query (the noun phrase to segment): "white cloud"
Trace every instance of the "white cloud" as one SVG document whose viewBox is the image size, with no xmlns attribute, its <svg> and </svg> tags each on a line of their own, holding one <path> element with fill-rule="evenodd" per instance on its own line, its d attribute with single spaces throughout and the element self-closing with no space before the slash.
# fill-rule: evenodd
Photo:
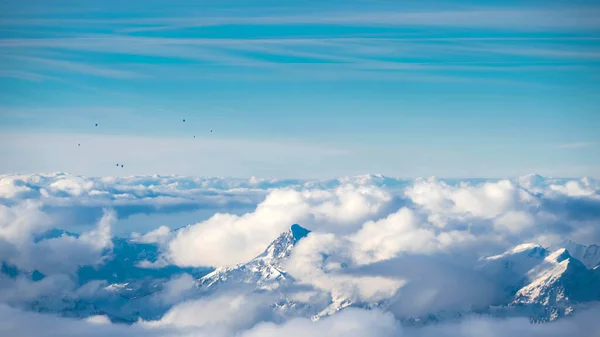
<svg viewBox="0 0 600 337">
<path fill-rule="evenodd" d="M 19 277 L 12 279 L 4 277 L 0 279 L 0 302 L 9 304 L 18 307 L 27 306 L 23 304 L 32 302 L 42 298 L 54 299 L 58 302 L 61 297 L 69 293 L 75 288 L 75 284 L 70 278 L 65 275 L 52 275 L 37 282 L 33 282 L 25 277 Z"/>
<path fill-rule="evenodd" d="M 85 321 L 95 324 L 111 324 L 111 322 L 108 316 L 104 315 L 97 315 L 95 316 L 91 316 L 85 319 Z"/>
<path fill-rule="evenodd" d="M 174 239 L 168 243 L 169 257 L 175 264 L 186 266 L 215 266 L 236 264 L 251 259 L 260 253 L 272 239 L 285 230 L 294 222 L 300 219 L 307 214 L 309 206 L 298 192 L 289 190 L 272 192 L 263 203 L 259 204 L 255 212 L 239 216 L 227 214 L 217 214 L 204 222 L 190 226 L 178 231 Z"/>
<path fill-rule="evenodd" d="M 508 180 L 504 180 L 496 182 L 486 182 L 477 186 L 473 186 L 466 184 L 462 184 L 458 186 L 451 186 L 443 182 L 436 179 L 432 179 L 424 180 L 418 179 L 414 185 L 406 190 L 406 194 L 412 201 L 428 210 L 443 213 L 466 214 L 478 217 L 487 218 L 492 218 L 509 209 L 514 206 L 518 197 L 517 190 L 514 184 Z"/>
<path fill-rule="evenodd" d="M 255 322 L 266 318 L 269 311 L 268 304 L 269 295 L 249 294 L 233 292 L 220 295 L 181 303 L 176 305 L 163 316 L 160 320 L 154 321 L 144 321 L 137 323 L 143 326 L 150 327 L 189 328 L 209 328 L 217 331 L 222 330 L 236 331 L 237 330 L 251 327 Z"/>
<path fill-rule="evenodd" d="M 187 274 L 181 274 L 171 279 L 163 285 L 163 290 L 157 293 L 153 299 L 159 301 L 159 304 L 164 304 L 171 305 L 181 301 L 185 299 L 186 295 L 190 295 L 192 289 L 194 289 L 195 283 L 195 279 L 191 275 Z"/>
<path fill-rule="evenodd" d="M 27 195 L 33 192 L 33 189 L 23 184 L 19 179 L 10 177 L 0 177 L 0 198 L 11 199 L 22 198 Z"/>
<path fill-rule="evenodd" d="M 227 214 L 216 214 L 208 220 L 178 231 L 174 239 L 168 243 L 168 258 L 176 264 L 184 266 L 215 266 L 230 265 L 247 261 L 260 254 L 271 241 L 294 223 L 301 223 L 307 227 L 318 226 L 336 231 L 342 231 L 355 226 L 365 219 L 384 211 L 386 206 L 391 200 L 391 196 L 379 188 L 345 185 L 332 191 L 322 190 L 304 190 L 280 189 L 274 190 L 259 204 L 254 212 L 238 216 Z"/>
<path fill-rule="evenodd" d="M 305 319 L 293 319 L 281 325 L 277 325 L 272 323 L 263 323 L 258 325 L 251 329 L 240 334 L 240 337 L 268 337 L 283 336 L 294 337 L 298 336 L 331 337 L 386 337 L 399 336 L 401 331 L 399 323 L 397 323 L 392 315 L 376 311 L 367 311 L 352 309 L 348 309 L 332 317 L 315 322 L 311 322 Z"/>
<path fill-rule="evenodd" d="M 37 236 L 47 231 L 54 223 L 42 209 L 42 203 L 38 201 L 27 200 L 12 206 L 0 205 L 0 248 L 6 252 L 0 256 L 1 260 L 17 267 L 22 271 L 31 272 L 36 270 L 45 275 L 50 275 L 66 273 L 72 273 L 81 265 L 91 265 L 101 263 L 104 254 L 112 248 L 111 227 L 116 220 L 116 213 L 111 210 L 106 210 L 103 216 L 98 222 L 97 227 L 87 232 L 83 232 L 79 237 L 64 235 L 57 237 L 38 240 Z"/>
<path fill-rule="evenodd" d="M 509 211 L 497 218 L 493 221 L 495 228 L 500 231 L 505 230 L 511 233 L 517 234 L 523 231 L 531 228 L 535 225 L 535 221 L 534 217 L 530 214 L 522 211 Z"/>
<path fill-rule="evenodd" d="M 355 249 L 350 241 L 337 237 L 333 234 L 313 233 L 299 242 L 292 252 L 291 258 L 285 265 L 286 270 L 301 283 L 308 284 L 324 291 L 330 292 L 333 302 L 347 300 L 354 301 L 377 301 L 393 296 L 404 282 L 400 279 L 394 279 L 378 276 L 355 276 L 345 273 L 346 269 L 354 264 L 352 255 Z"/>
<path fill-rule="evenodd" d="M 561 193 L 569 197 L 585 197 L 583 196 L 593 197 L 594 196 L 600 198 L 597 188 L 598 187 L 594 188 L 591 183 L 587 180 L 582 179 L 582 181 L 569 181 L 562 185 L 555 185 L 553 184 L 549 186 L 551 190 Z"/>
<path fill-rule="evenodd" d="M 407 208 L 402 208 L 397 212 L 390 215 L 386 218 L 375 221 L 370 221 L 364 224 L 362 228 L 350 238 L 357 247 L 361 256 L 357 259 L 363 263 L 375 262 L 395 257 L 400 251 L 419 251 L 424 252 L 433 250 L 437 247 L 434 246 L 435 232 L 422 226 L 419 218 L 415 215 L 413 211 Z"/>
<path fill-rule="evenodd" d="M 574 142 L 572 143 L 567 143 L 561 144 L 556 146 L 556 148 L 563 149 L 577 149 L 589 147 L 594 145 L 594 143 L 592 142 Z"/>
<path fill-rule="evenodd" d="M 26 242 L 31 239 L 33 235 L 38 234 L 48 229 L 52 225 L 52 221 L 45 213 L 41 211 L 41 203 L 34 201 L 26 201 L 13 206 L 7 206 L 0 204 L 0 238 L 12 243 L 21 243 Z"/>
<path fill-rule="evenodd" d="M 137 242 L 146 243 L 163 243 L 167 241 L 171 236 L 173 234 L 170 228 L 166 226 L 160 226 L 160 227 L 145 234 L 140 234 L 135 232 L 131 234 L 131 239 Z"/>
</svg>

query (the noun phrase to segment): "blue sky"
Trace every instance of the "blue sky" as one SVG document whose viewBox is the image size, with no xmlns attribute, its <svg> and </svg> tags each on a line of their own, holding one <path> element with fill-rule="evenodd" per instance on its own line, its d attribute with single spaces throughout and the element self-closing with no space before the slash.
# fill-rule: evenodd
<svg viewBox="0 0 600 337">
<path fill-rule="evenodd" d="M 591 1 L 453 1 L 326 1 L 129 1 L 8 1 L 0 2 L 0 152 L 2 173 L 63 171 L 89 175 L 144 174 L 174 174 L 231 176 L 326 177 L 367 173 L 381 173 L 394 176 L 501 177 L 532 173 L 559 176 L 600 176 L 600 28 L 600 6 Z M 116 172 L 114 162 L 125 162 L 127 167 Z"/>
</svg>

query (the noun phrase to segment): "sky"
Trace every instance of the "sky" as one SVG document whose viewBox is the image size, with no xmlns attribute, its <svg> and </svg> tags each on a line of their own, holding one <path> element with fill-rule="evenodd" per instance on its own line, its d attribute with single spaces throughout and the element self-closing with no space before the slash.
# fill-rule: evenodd
<svg viewBox="0 0 600 337">
<path fill-rule="evenodd" d="M 535 173 L 559 177 L 600 176 L 600 42 L 600 5 L 592 1 L 440 1 L 247 1 L 113 1 L 55 1 L 5 0 L 0 3 L 0 152 L 0 173 L 66 172 L 85 175 L 171 174 L 209 176 L 321 178 L 379 172 L 394 177 L 504 177 Z"/>
</svg>

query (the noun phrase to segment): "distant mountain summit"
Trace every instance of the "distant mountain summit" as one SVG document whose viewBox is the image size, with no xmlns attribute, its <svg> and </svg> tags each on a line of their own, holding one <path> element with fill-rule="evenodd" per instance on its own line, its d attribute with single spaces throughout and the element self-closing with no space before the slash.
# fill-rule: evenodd
<svg viewBox="0 0 600 337">
<path fill-rule="evenodd" d="M 564 248 L 547 249 L 535 244 L 522 244 L 511 249 L 502 254 L 482 259 L 479 270 L 505 288 L 508 303 L 505 309 L 511 308 L 515 309 L 517 314 L 529 316 L 535 322 L 551 321 L 571 314 L 579 305 L 589 302 L 600 300 L 600 272 L 587 267 L 581 260 L 572 256 L 569 250 Z M 586 256 L 587 247 L 569 241 L 568 246 L 578 249 L 578 256 L 594 257 L 590 252 Z M 592 247 L 591 251 L 596 252 Z"/>
<path fill-rule="evenodd" d="M 588 246 L 584 245 L 569 240 L 562 244 L 569 252 L 571 256 L 580 261 L 584 264 L 587 268 L 592 269 L 600 265 L 600 245 L 593 244 Z"/>
</svg>

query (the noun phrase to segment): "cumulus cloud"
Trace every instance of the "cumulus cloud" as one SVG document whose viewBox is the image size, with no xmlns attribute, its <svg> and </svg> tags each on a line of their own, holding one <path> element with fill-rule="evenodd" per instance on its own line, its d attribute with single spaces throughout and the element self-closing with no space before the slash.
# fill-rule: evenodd
<svg viewBox="0 0 600 337">
<path fill-rule="evenodd" d="M 354 309 L 350 309 L 340 313 L 333 317 L 315 322 L 311 322 L 304 319 L 293 319 L 281 325 L 277 325 L 272 323 L 262 323 L 247 331 L 243 332 L 240 336 L 245 337 L 255 337 L 262 336 L 267 337 L 274 336 L 287 336 L 292 337 L 299 336 L 358 337 L 389 337 L 400 335 L 400 327 L 392 315 L 376 311 L 367 311 Z"/>
<path fill-rule="evenodd" d="M 388 301 L 388 310 L 399 317 L 421 317 L 431 313 L 448 312 L 463 312 L 478 311 L 496 302 L 501 296 L 500 290 L 496 284 L 460 261 L 456 261 L 452 256 L 442 255 L 404 254 L 399 257 L 354 268 L 348 271 L 350 275 L 368 275 L 405 280 L 403 284 L 393 298 Z"/>
<path fill-rule="evenodd" d="M 333 303 L 352 302 L 375 302 L 386 300 L 388 308 L 402 317 L 423 315 L 427 313 L 448 310 L 460 311 L 485 308 L 496 300 L 499 293 L 493 284 L 469 269 L 470 265 L 445 250 L 451 244 L 464 244 L 465 239 L 454 233 L 437 233 L 433 230 L 434 226 L 429 225 L 429 229 L 421 228 L 424 224 L 411 210 L 404 208 L 379 221 L 369 221 L 355 234 L 344 236 L 312 232 L 294 248 L 290 261 L 285 264 L 285 269 L 300 282 L 330 293 Z M 332 314 L 326 310 L 322 314 Z"/>
<path fill-rule="evenodd" d="M 558 192 L 565 195 L 569 197 L 599 197 L 597 192 L 597 188 L 596 184 L 589 179 L 584 178 L 579 181 L 569 181 L 562 185 L 557 185 L 553 184 L 549 186 L 551 190 Z"/>
<path fill-rule="evenodd" d="M 271 295 L 251 294 L 233 291 L 228 293 L 219 295 L 181 303 L 176 305 L 165 314 L 160 320 L 154 321 L 142 321 L 137 324 L 149 327 L 190 328 L 202 328 L 217 331 L 223 331 L 227 330 L 234 331 L 245 329 L 251 327 L 255 322 L 265 320 L 272 316 L 272 310 L 269 310 L 268 305 Z"/>
<path fill-rule="evenodd" d="M 19 175 L 0 175 L 0 205 L 10 206 L 25 201 L 39 202 L 43 211 L 63 229 L 80 231 L 82 226 L 95 221 L 102 216 L 102 208 L 111 208 L 116 210 L 119 219 L 138 218 L 139 226 L 145 231 L 154 226 L 180 227 L 198 220 L 190 216 L 184 218 L 181 214 L 199 212 L 206 218 L 215 213 L 224 213 L 241 214 L 250 211 L 263 201 L 270 192 L 278 189 L 313 190 L 314 198 L 318 198 L 316 191 L 324 190 L 338 195 L 343 201 L 343 205 L 336 204 L 333 198 L 326 196 L 319 210 L 315 209 L 315 215 L 327 213 L 340 207 L 346 207 L 345 211 L 337 214 L 341 221 L 350 221 L 355 212 L 364 212 L 366 208 L 379 208 L 379 199 L 389 197 L 387 190 L 375 188 L 382 186 L 390 186 L 394 188 L 406 185 L 407 181 L 371 175 L 325 180 L 273 179 L 253 177 L 249 179 L 223 178 L 219 177 L 210 178 L 154 175 L 147 176 L 105 177 L 86 177 L 63 173 Z M 169 217 L 158 218 L 157 214 L 168 216 L 180 216 L 188 222 L 177 224 L 169 223 Z M 131 234 L 125 228 L 116 227 L 116 231 L 122 235 Z"/>
<path fill-rule="evenodd" d="M 292 257 L 284 266 L 288 272 L 292 275 L 301 283 L 308 284 L 316 288 L 331 293 L 333 303 L 365 301 L 378 301 L 393 296 L 402 285 L 404 280 L 370 275 L 350 275 L 346 273 L 346 269 L 353 264 L 353 248 L 348 240 L 341 239 L 332 234 L 312 233 L 299 242 L 292 253 Z M 323 312 L 328 315 L 331 312 Z"/>
<path fill-rule="evenodd" d="M 466 214 L 478 217 L 487 218 L 492 218 L 515 206 L 515 204 L 518 199 L 517 189 L 511 181 L 505 180 L 494 182 L 486 182 L 476 186 L 472 186 L 468 184 L 461 184 L 457 186 L 452 186 L 442 181 L 433 178 L 428 180 L 418 179 L 413 186 L 406 189 L 406 195 L 416 204 L 428 210 L 433 212 L 457 214 Z"/>
<path fill-rule="evenodd" d="M 167 282 L 163 286 L 163 290 L 155 294 L 153 298 L 154 300 L 159 302 L 160 305 L 171 305 L 181 301 L 185 299 L 191 293 L 194 288 L 195 284 L 195 279 L 191 275 L 183 273 L 185 274 L 178 275 L 172 278 Z"/>
<path fill-rule="evenodd" d="M 362 263 L 366 263 L 379 261 L 391 258 L 395 256 L 402 251 L 430 251 L 436 248 L 431 245 L 434 244 L 435 232 L 421 225 L 422 222 L 413 211 L 407 208 L 402 208 L 398 212 L 394 213 L 383 219 L 366 222 L 358 232 L 351 237 L 352 242 L 356 245 L 358 249 L 357 254 L 362 255 L 357 259 Z"/>
<path fill-rule="evenodd" d="M 57 300 L 72 292 L 75 287 L 74 283 L 67 275 L 61 274 L 59 275 L 52 275 L 36 282 L 22 276 L 15 279 L 7 278 L 3 277 L 0 281 L 0 302 L 8 304 L 17 307 L 21 307 L 28 303 L 33 302 L 41 298 L 49 298 Z"/>
<path fill-rule="evenodd" d="M 78 225 L 90 223 L 101 217 L 103 208 L 114 208 L 120 218 L 125 218 L 138 214 L 150 214 L 163 213 L 168 214 L 208 209 L 216 211 L 223 211 L 255 206 L 263 200 L 269 189 L 284 184 L 302 185 L 302 181 L 281 181 L 257 180 L 253 182 L 241 179 L 177 177 L 176 176 L 112 177 L 86 177 L 60 173 L 52 174 L 16 175 L 0 175 L 0 205 L 10 206 L 26 201 L 38 203 L 43 211 L 65 229 L 79 230 Z"/>
<path fill-rule="evenodd" d="M 534 217 L 530 214 L 522 211 L 509 211 L 495 219 L 493 223 L 495 228 L 500 231 L 505 230 L 517 234 L 521 232 L 534 226 L 535 225 L 535 221 Z"/>
<path fill-rule="evenodd" d="M 41 211 L 41 203 L 33 201 L 27 201 L 11 206 L 0 205 L 0 240 L 4 240 L 16 244 L 22 243 L 32 239 L 33 235 L 41 233 L 48 229 L 52 225 L 52 221 L 45 213 Z"/>
<path fill-rule="evenodd" d="M 96 324 L 111 324 L 111 322 L 108 316 L 104 315 L 97 315 L 95 316 L 91 316 L 85 319 L 85 321 Z"/>
<path fill-rule="evenodd" d="M 255 211 L 239 216 L 228 214 L 217 214 L 206 221 L 190 226 L 177 232 L 175 238 L 168 243 L 168 258 L 176 264 L 183 266 L 214 266 L 231 265 L 247 261 L 258 255 L 270 242 L 293 223 L 302 223 L 308 227 L 312 225 L 336 231 L 354 227 L 366 218 L 374 216 L 384 211 L 386 206 L 392 199 L 390 194 L 378 188 L 346 185 L 332 191 L 324 190 L 304 190 L 280 189 L 272 191 L 263 202 L 258 205 Z"/>
<path fill-rule="evenodd" d="M 171 236 L 173 234 L 170 228 L 166 226 L 160 226 L 160 227 L 145 234 L 141 234 L 136 232 L 132 233 L 131 239 L 137 242 L 146 243 L 163 243 L 167 241 Z"/>
<path fill-rule="evenodd" d="M 5 257 L 5 261 L 10 263 L 25 271 L 38 271 L 45 275 L 58 274 L 73 274 L 80 265 L 95 265 L 101 262 L 103 257 L 112 247 L 111 225 L 116 221 L 116 213 L 111 210 L 105 210 L 104 214 L 98 223 L 97 227 L 76 237 L 65 234 L 57 237 L 33 241 L 31 237 L 35 227 L 28 234 L 30 241 L 20 242 L 14 255 Z M 18 217 L 10 219 L 12 226 L 19 226 L 21 222 Z M 31 210 L 23 210 L 17 206 L 18 211 L 28 212 Z"/>
</svg>

